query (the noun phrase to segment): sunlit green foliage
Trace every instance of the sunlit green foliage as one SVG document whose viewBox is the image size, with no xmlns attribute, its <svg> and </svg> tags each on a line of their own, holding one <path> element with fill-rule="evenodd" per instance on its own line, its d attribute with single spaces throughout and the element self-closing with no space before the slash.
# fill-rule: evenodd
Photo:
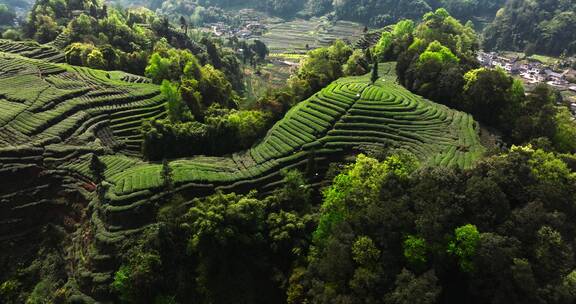
<svg viewBox="0 0 576 304">
<path fill-rule="evenodd" d="M 548 153 L 541 150 L 537 150 L 532 153 L 531 159 L 526 163 L 531 170 L 532 175 L 540 181 L 551 185 L 564 183 L 576 179 L 576 175 L 572 173 L 565 162 L 558 158 L 552 153 Z"/>
<path fill-rule="evenodd" d="M 156 83 L 160 83 L 164 80 L 179 81 L 181 77 L 185 74 L 185 69 L 188 67 L 187 71 L 191 72 L 189 65 L 192 64 L 197 63 L 197 60 L 191 52 L 186 50 L 178 50 L 167 47 L 161 43 L 155 47 L 156 51 L 151 57 L 145 71 L 146 76 L 151 78 Z"/>
<path fill-rule="evenodd" d="M 374 55 L 376 59 L 382 60 L 384 57 L 386 53 L 390 48 L 392 45 L 394 36 L 392 33 L 388 32 L 383 32 L 378 42 L 374 48 Z"/>
<path fill-rule="evenodd" d="M 397 70 L 399 81 L 411 90 L 435 101 L 450 105 L 454 105 L 460 101 L 464 73 L 475 66 L 474 52 L 478 47 L 478 38 L 473 28 L 468 25 L 464 25 L 449 15 L 444 8 L 425 14 L 423 21 L 416 25 L 411 35 L 405 33 L 414 27 L 409 24 L 401 24 L 398 31 L 404 33 L 405 39 L 396 41 L 389 48 L 395 51 L 391 53 L 398 61 Z"/>
<path fill-rule="evenodd" d="M 423 20 L 415 29 L 414 36 L 425 41 L 426 43 L 430 43 L 436 41 L 449 48 L 455 55 L 460 57 L 465 56 L 471 56 L 478 47 L 478 38 L 473 28 L 464 25 L 454 18 L 444 9 L 439 9 L 434 12 L 431 12 L 424 15 Z"/>
<path fill-rule="evenodd" d="M 567 108 L 561 108 L 556 115 L 557 128 L 556 133 L 553 141 L 555 146 L 558 151 L 563 152 L 567 152 L 572 153 L 576 152 L 576 124 L 573 120 L 572 114 L 570 112 Z"/>
<path fill-rule="evenodd" d="M 420 237 L 412 235 L 408 235 L 404 241 L 403 246 L 403 254 L 409 264 L 417 267 L 424 265 L 427 261 L 427 249 L 426 240 Z"/>
<path fill-rule="evenodd" d="M 201 70 L 201 77 L 199 81 L 199 88 L 202 93 L 202 100 L 205 105 L 208 106 L 215 103 L 219 104 L 225 107 L 230 107 L 234 105 L 232 86 L 225 76 L 224 73 L 216 69 L 211 65 L 204 65 Z"/>
<path fill-rule="evenodd" d="M 401 20 L 393 26 L 391 31 L 384 31 L 378 42 L 374 47 L 374 52 L 373 50 L 374 57 L 381 61 L 395 60 L 398 55 L 398 52 L 411 40 L 415 27 L 414 21 L 410 20 Z"/>
<path fill-rule="evenodd" d="M 268 118 L 265 112 L 259 111 L 252 111 L 246 110 L 244 111 L 232 111 L 227 118 L 233 127 L 238 132 L 239 146 L 244 147 L 248 147 L 256 141 L 259 137 L 263 135 L 264 131 L 268 125 Z"/>
<path fill-rule="evenodd" d="M 363 51 L 358 49 L 353 52 L 346 62 L 346 64 L 342 67 L 344 75 L 349 76 L 358 76 L 363 75 L 367 73 L 369 69 L 369 65 L 366 59 Z"/>
<path fill-rule="evenodd" d="M 306 271 L 296 270 L 291 286 L 292 296 L 299 287 L 299 297 L 322 303 L 337 298 L 386 299 L 386 303 L 437 303 L 440 297 L 447 297 L 456 301 L 473 298 L 475 303 L 490 302 L 496 299 L 551 299 L 547 292 L 552 290 L 565 301 L 572 301 L 575 295 L 568 291 L 576 262 L 564 229 L 550 226 L 547 216 L 561 216 L 575 212 L 572 173 L 558 155 L 527 147 L 515 147 L 509 152 L 488 159 L 473 169 L 462 172 L 447 170 L 425 169 L 408 176 L 409 183 L 380 183 L 378 195 L 365 202 L 363 195 L 348 197 L 346 202 L 361 201 L 362 205 L 346 209 L 342 220 L 329 235 L 324 246 L 316 247 L 310 254 Z M 379 257 L 377 265 L 367 269 L 358 259 L 357 254 L 360 250 L 367 253 L 361 257 Z M 517 292 L 512 287 L 521 282 L 528 285 Z M 437 273 L 452 273 L 448 276 L 436 276 Z M 575 226 L 567 220 L 562 225 Z M 359 175 L 362 181 L 370 177 Z M 367 166 L 365 175 L 372 171 Z"/>
<path fill-rule="evenodd" d="M 381 185 L 389 178 L 402 179 L 408 178 L 409 174 L 415 169 L 417 165 L 415 161 L 409 157 L 391 156 L 382 162 L 379 162 L 375 159 L 359 154 L 355 163 L 344 172 L 335 177 L 332 186 L 326 189 L 323 194 L 324 198 L 322 206 L 322 215 L 319 221 L 318 227 L 314 234 L 315 240 L 320 244 L 326 239 L 331 232 L 333 226 L 343 221 L 351 208 L 360 208 L 368 202 L 375 200 L 378 196 Z M 348 206 L 347 203 L 353 203 L 355 206 Z"/>
<path fill-rule="evenodd" d="M 471 259 L 476 255 L 476 251 L 480 238 L 480 234 L 475 226 L 471 224 L 468 224 L 463 226 L 456 228 L 454 232 L 454 240 L 449 243 L 448 247 L 447 252 L 454 255 L 458 258 L 458 262 L 461 269 L 466 272 L 469 272 L 475 270 Z"/>
<path fill-rule="evenodd" d="M 298 77 L 304 80 L 309 84 L 313 91 L 317 91 L 328 84 L 332 81 L 342 76 L 342 65 L 346 63 L 348 59 L 353 52 L 353 50 L 343 42 L 338 40 L 331 46 L 327 48 L 319 48 L 308 53 L 308 58 L 303 63 L 298 72 Z"/>
<path fill-rule="evenodd" d="M 178 89 L 178 85 L 167 80 L 163 80 L 160 90 L 165 97 L 167 101 L 167 106 L 168 116 L 171 121 L 176 122 L 180 122 L 188 120 L 191 118 L 189 109 L 187 109 L 179 93 Z"/>
<path fill-rule="evenodd" d="M 420 54 L 418 59 L 420 64 L 425 64 L 429 61 L 436 61 L 436 63 L 441 65 L 456 64 L 459 62 L 459 58 L 454 55 L 450 50 L 450 49 L 444 46 L 438 41 L 432 41 L 428 46 L 424 52 Z"/>
</svg>

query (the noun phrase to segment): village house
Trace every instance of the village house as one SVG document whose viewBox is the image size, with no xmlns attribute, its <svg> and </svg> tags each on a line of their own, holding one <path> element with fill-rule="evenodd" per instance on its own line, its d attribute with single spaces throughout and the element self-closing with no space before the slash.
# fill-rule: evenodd
<svg viewBox="0 0 576 304">
<path fill-rule="evenodd" d="M 246 29 L 242 29 L 242 30 L 237 31 L 235 35 L 239 38 L 241 38 L 246 39 L 251 37 L 253 33 L 252 32 L 252 31 Z"/>
<path fill-rule="evenodd" d="M 568 82 L 565 77 L 567 71 L 562 73 L 558 73 L 548 69 L 545 70 L 546 79 L 550 85 L 557 86 L 563 86 L 568 84 Z"/>
<path fill-rule="evenodd" d="M 569 69 L 561 73 L 556 72 L 550 68 L 536 62 L 524 63 L 519 63 L 516 59 L 512 59 L 500 56 L 494 53 L 479 52 L 477 58 L 482 65 L 483 66 L 491 68 L 500 68 L 512 75 L 518 75 L 527 82 L 534 84 L 544 82 L 557 87 L 562 87 L 568 84 L 566 75 L 570 71 Z"/>
</svg>

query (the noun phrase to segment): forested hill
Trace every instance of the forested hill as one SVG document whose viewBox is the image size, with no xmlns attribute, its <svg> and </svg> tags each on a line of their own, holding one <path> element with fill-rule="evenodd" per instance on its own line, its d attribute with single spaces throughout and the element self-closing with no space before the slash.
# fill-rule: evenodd
<svg viewBox="0 0 576 304">
<path fill-rule="evenodd" d="M 465 22 L 476 17 L 487 17 L 491 18 L 503 4 L 504 0 L 399 0 L 372 0 L 364 1 L 346 0 L 338 1 L 314 0 L 309 0 L 306 5 L 314 13 L 333 11 L 336 17 L 342 19 L 348 19 L 363 22 L 369 20 L 369 24 L 373 26 L 382 26 L 405 18 L 417 20 L 424 14 L 441 7 L 445 8 L 449 11 L 451 15 Z"/>
<path fill-rule="evenodd" d="M 206 16 L 210 18 L 217 17 L 221 9 L 254 8 L 276 16 L 288 18 L 295 17 L 307 17 L 328 15 L 336 19 L 356 21 L 372 27 L 380 27 L 394 23 L 402 19 L 408 19 L 419 20 L 423 14 L 441 7 L 445 8 L 455 17 L 463 21 L 474 20 L 479 18 L 489 22 L 500 7 L 504 6 L 504 0 L 373 0 L 358 1 L 354 0 L 341 0 L 337 1 L 327 0 L 250 0 L 246 1 L 240 0 L 169 0 L 161 2 L 157 0 L 117 0 L 126 5 L 143 5 L 155 9 L 162 7 L 191 19 L 195 16 Z"/>
<path fill-rule="evenodd" d="M 496 49 L 524 51 L 528 53 L 541 53 L 551 55 L 572 54 L 576 53 L 576 1 L 572 0 L 564 1 L 560 0 L 540 1 L 508 0 L 504 8 L 498 12 L 497 16 L 493 23 L 486 29 L 484 45 L 490 49 Z"/>
</svg>

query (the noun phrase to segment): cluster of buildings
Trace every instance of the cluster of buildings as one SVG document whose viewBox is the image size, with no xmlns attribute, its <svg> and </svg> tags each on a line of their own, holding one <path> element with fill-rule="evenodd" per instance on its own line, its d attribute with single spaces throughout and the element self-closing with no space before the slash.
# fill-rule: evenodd
<svg viewBox="0 0 576 304">
<path fill-rule="evenodd" d="M 257 21 L 246 21 L 248 22 L 243 22 L 241 26 L 237 27 L 231 26 L 225 23 L 221 22 L 213 23 L 205 25 L 210 28 L 213 34 L 218 37 L 236 37 L 240 39 L 247 39 L 251 38 L 255 36 L 262 36 L 267 29 L 266 25 Z"/>
<path fill-rule="evenodd" d="M 479 52 L 477 58 L 483 66 L 493 68 L 499 67 L 506 71 L 507 73 L 521 77 L 524 82 L 531 84 L 546 83 L 560 90 L 576 92 L 576 84 L 570 83 L 568 80 L 568 76 L 576 78 L 576 71 L 570 68 L 565 69 L 563 72 L 556 72 L 550 67 L 538 62 L 527 62 L 500 56 L 493 52 L 488 53 L 484 52 Z M 570 102 L 570 109 L 576 117 L 576 102 Z"/>
<path fill-rule="evenodd" d="M 546 83 L 552 86 L 562 89 L 570 89 L 571 85 L 567 79 L 567 75 L 576 74 L 576 71 L 568 68 L 561 73 L 555 71 L 550 67 L 538 62 L 526 62 L 501 56 L 493 52 L 488 53 L 484 52 L 479 52 L 477 58 L 483 66 L 492 68 L 499 67 L 501 68 L 510 74 L 519 76 L 527 83 L 533 84 L 542 83 Z"/>
</svg>

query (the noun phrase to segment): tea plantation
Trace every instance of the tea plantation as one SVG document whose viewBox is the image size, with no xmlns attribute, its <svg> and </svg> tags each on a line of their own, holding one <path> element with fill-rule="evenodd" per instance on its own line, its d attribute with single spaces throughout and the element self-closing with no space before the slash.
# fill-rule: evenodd
<svg viewBox="0 0 576 304">
<path fill-rule="evenodd" d="M 228 189 L 245 184 L 265 185 L 264 180 L 278 174 L 279 170 L 306 162 L 311 155 L 319 158 L 331 156 L 347 149 L 362 145 L 377 145 L 408 150 L 424 162 L 434 165 L 470 167 L 484 151 L 478 140 L 477 127 L 471 116 L 422 99 L 394 83 L 393 75 L 381 79 L 374 85 L 370 85 L 367 76 L 340 79 L 312 97 L 296 106 L 268 132 L 267 136 L 250 150 L 234 154 L 227 158 L 196 158 L 174 161 L 170 165 L 174 175 L 174 181 L 177 186 L 200 184 Z M 112 184 L 111 193 L 113 200 L 139 191 L 157 189 L 164 185 L 160 176 L 161 164 L 142 164 L 108 177 L 108 181 Z"/>
<path fill-rule="evenodd" d="M 0 178 L 5 181 L 0 190 L 0 241 L 22 239 L 25 234 L 46 222 L 62 216 L 62 203 L 53 197 L 65 197 L 70 200 L 86 201 L 93 211 L 87 214 L 95 244 L 91 252 L 74 252 L 79 267 L 87 267 L 80 279 L 88 286 L 109 283 L 118 265 L 111 254 L 127 235 L 140 231 L 154 222 L 159 200 L 168 194 L 162 175 L 162 164 L 143 161 L 140 153 L 142 141 L 140 130 L 143 121 L 166 116 L 165 101 L 157 86 L 150 84 L 148 79 L 122 72 L 106 72 L 24 57 L 13 53 L 0 52 Z M 254 188 L 269 191 L 281 182 L 281 169 L 304 168 L 311 163 L 326 164 L 361 145 L 372 145 L 406 150 L 414 154 L 423 163 L 431 165 L 469 167 L 485 152 L 478 138 L 478 126 L 470 115 L 452 110 L 415 95 L 395 83 L 394 64 L 382 64 L 382 77 L 373 85 L 368 76 L 341 78 L 293 108 L 251 149 L 223 157 L 198 156 L 170 161 L 174 191 L 184 194 L 187 199 L 208 194 L 218 190 L 243 192 Z M 98 155 L 106 167 L 104 173 L 105 199 L 97 199 L 90 163 L 93 154 Z M 98 263 L 90 266 L 83 265 L 81 257 L 89 254 Z"/>
</svg>

